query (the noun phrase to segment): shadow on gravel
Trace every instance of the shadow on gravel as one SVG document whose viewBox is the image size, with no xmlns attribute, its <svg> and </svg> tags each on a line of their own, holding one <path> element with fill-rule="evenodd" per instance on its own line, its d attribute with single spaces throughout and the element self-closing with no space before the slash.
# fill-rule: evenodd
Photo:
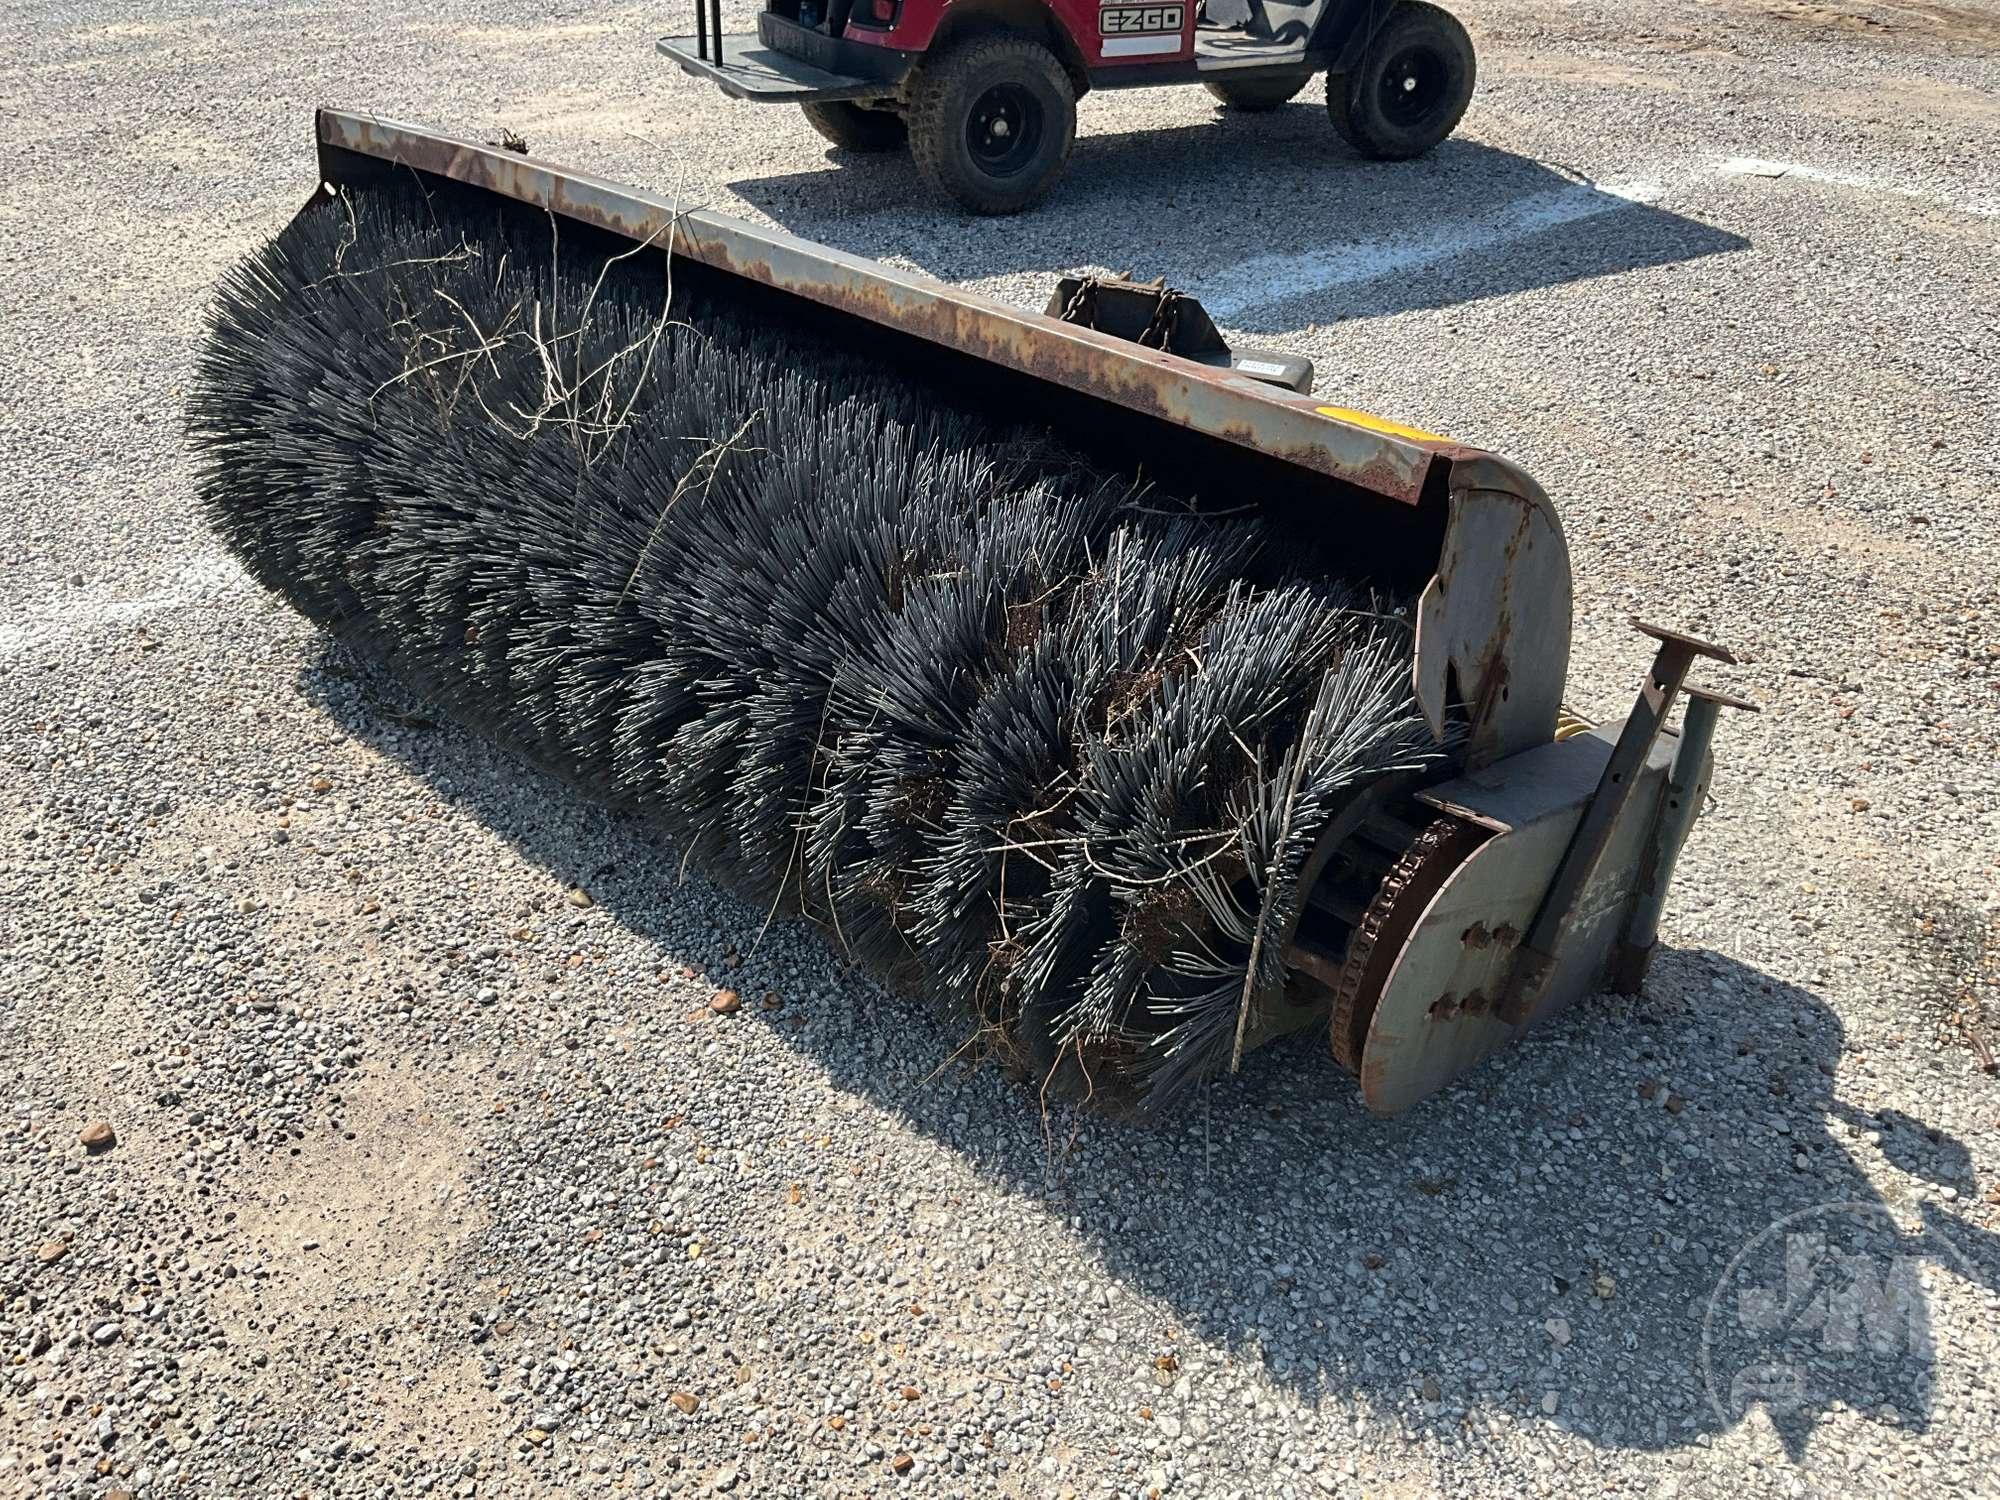
<svg viewBox="0 0 2000 1500">
<path fill-rule="evenodd" d="M 1042 1116 L 1033 1086 L 963 1062 L 956 1023 L 917 999 L 885 994 L 799 920 L 778 920 L 727 981 L 750 995 L 784 983 L 802 1003 L 744 1014 L 811 1058 L 833 1087 L 863 1097 L 958 1155 L 1023 1207 L 1009 1252 L 1032 1264 L 1040 1246 L 1066 1235 L 1132 1293 L 1155 1301 L 1180 1335 L 1225 1345 L 1304 1397 L 1401 1417 L 1449 1443 L 1478 1442 L 1491 1421 L 1563 1427 L 1607 1449 L 1667 1450 L 1707 1441 L 1742 1422 L 1767 1420 L 1795 1459 L 1820 1423 L 1843 1411 L 1909 1431 L 1972 1419 L 1961 1361 L 1937 1357 L 1981 1317 L 1980 1288 L 2000 1288 L 2000 1239 L 1929 1201 L 1882 1200 L 1856 1163 L 1876 1151 L 1907 1172 L 1967 1194 L 1975 1185 L 1964 1145 L 1897 1111 L 1866 1114 L 1838 1097 L 1844 1029 L 1824 1000 L 1709 950 L 1663 950 L 1643 997 L 1586 1003 L 1402 1118 L 1374 1120 L 1316 1038 L 1264 1049 L 1181 1117 L 1151 1129 L 1067 1111 Z M 400 687 L 325 644 L 298 687 L 343 729 L 394 760 L 563 882 L 586 881 L 599 906 L 637 937 L 663 944 L 659 962 L 718 968 L 728 943 L 756 935 L 766 914 L 745 905 L 702 952 L 687 947 L 713 897 L 636 818 L 605 811 L 471 735 L 403 711 Z M 1164 1386 L 1202 1377 L 1198 1344 L 1175 1372 L 1145 1364 Z"/>
<path fill-rule="evenodd" d="M 952 282 L 1044 272 L 1050 287 L 1060 271 L 1087 264 L 1156 277 L 1197 295 L 1226 326 L 1257 332 L 1285 331 L 1304 324 L 1446 306 L 1747 248 L 1741 237 L 1643 201 L 1657 184 L 1593 184 L 1514 153 L 1455 138 L 1417 162 L 1377 163 L 1359 159 L 1338 142 L 1318 104 L 1297 103 L 1272 115 L 1118 135 L 1081 134 L 1067 175 L 1045 202 L 1027 216 L 1001 221 L 967 219 L 935 205 L 905 156 L 827 154 L 843 168 L 732 182 L 732 189 L 794 232 L 866 255 L 894 257 Z"/>
</svg>

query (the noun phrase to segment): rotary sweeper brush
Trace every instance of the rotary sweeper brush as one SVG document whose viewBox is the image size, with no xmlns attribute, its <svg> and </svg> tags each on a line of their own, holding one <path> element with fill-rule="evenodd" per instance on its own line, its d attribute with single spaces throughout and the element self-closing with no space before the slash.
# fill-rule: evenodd
<svg viewBox="0 0 2000 1500">
<path fill-rule="evenodd" d="M 513 751 L 664 830 L 703 870 L 759 902 L 806 914 L 839 952 L 956 1007 L 992 1048 L 1073 1097 L 1151 1111 L 1275 1037 L 1318 1027 L 1378 1112 L 1402 1109 L 1578 995 L 1640 984 L 1674 861 L 1705 792 L 1718 695 L 1693 692 L 1678 735 L 1664 723 L 1695 657 L 1726 652 L 1665 631 L 1630 717 L 1596 729 L 1559 715 L 1571 624 L 1567 554 L 1552 506 L 1531 481 L 1498 458 L 1313 399 L 1305 361 L 1228 347 L 1192 300 L 1122 281 L 1066 281 L 1043 316 L 769 231 L 472 143 L 330 110 L 319 115 L 320 189 L 288 228 L 223 283 L 188 416 L 207 514 L 259 581 Z"/>
</svg>

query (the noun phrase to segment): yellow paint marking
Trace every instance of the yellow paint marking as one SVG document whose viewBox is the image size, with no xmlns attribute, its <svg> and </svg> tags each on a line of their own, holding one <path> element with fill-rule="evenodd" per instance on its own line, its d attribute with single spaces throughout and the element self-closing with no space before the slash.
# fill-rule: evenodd
<svg viewBox="0 0 2000 1500">
<path fill-rule="evenodd" d="M 1318 414 L 1387 434 L 1420 441 L 1447 442 L 1451 440 L 1434 433 L 1397 423 L 1357 410 L 1328 406 L 1315 407 Z"/>
</svg>

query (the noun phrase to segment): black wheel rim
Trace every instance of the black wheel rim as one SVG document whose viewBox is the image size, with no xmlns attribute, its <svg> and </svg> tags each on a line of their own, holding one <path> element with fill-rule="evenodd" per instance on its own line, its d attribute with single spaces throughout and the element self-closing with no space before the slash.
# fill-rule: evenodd
<svg viewBox="0 0 2000 1500">
<path fill-rule="evenodd" d="M 1432 47 L 1414 46 L 1392 55 L 1383 71 L 1379 88 L 1381 112 L 1388 122 L 1401 129 L 1423 125 L 1435 115 L 1448 97 L 1449 69 L 1445 58 Z"/>
<path fill-rule="evenodd" d="M 1009 177 L 1022 171 L 1038 154 L 1046 119 L 1042 104 L 1030 91 L 1018 83 L 1001 83 L 989 88 L 976 99 L 967 119 L 966 142 L 973 161 L 986 176 Z"/>
</svg>

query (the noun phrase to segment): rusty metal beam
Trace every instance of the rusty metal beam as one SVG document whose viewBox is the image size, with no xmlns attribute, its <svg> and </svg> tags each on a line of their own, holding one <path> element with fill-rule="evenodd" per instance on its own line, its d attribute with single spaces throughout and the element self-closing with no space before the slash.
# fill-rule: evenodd
<svg viewBox="0 0 2000 1500">
<path fill-rule="evenodd" d="M 639 242 L 670 246 L 673 254 L 803 297 L 840 311 L 1340 480 L 1397 503 L 1416 505 L 1435 466 L 1488 455 L 1441 438 L 1083 328 L 1075 327 L 936 280 L 756 225 L 510 151 L 369 115 L 322 108 L 316 130 L 321 145 L 496 193 Z M 337 167 L 322 149 L 322 175 L 338 176 Z"/>
</svg>

